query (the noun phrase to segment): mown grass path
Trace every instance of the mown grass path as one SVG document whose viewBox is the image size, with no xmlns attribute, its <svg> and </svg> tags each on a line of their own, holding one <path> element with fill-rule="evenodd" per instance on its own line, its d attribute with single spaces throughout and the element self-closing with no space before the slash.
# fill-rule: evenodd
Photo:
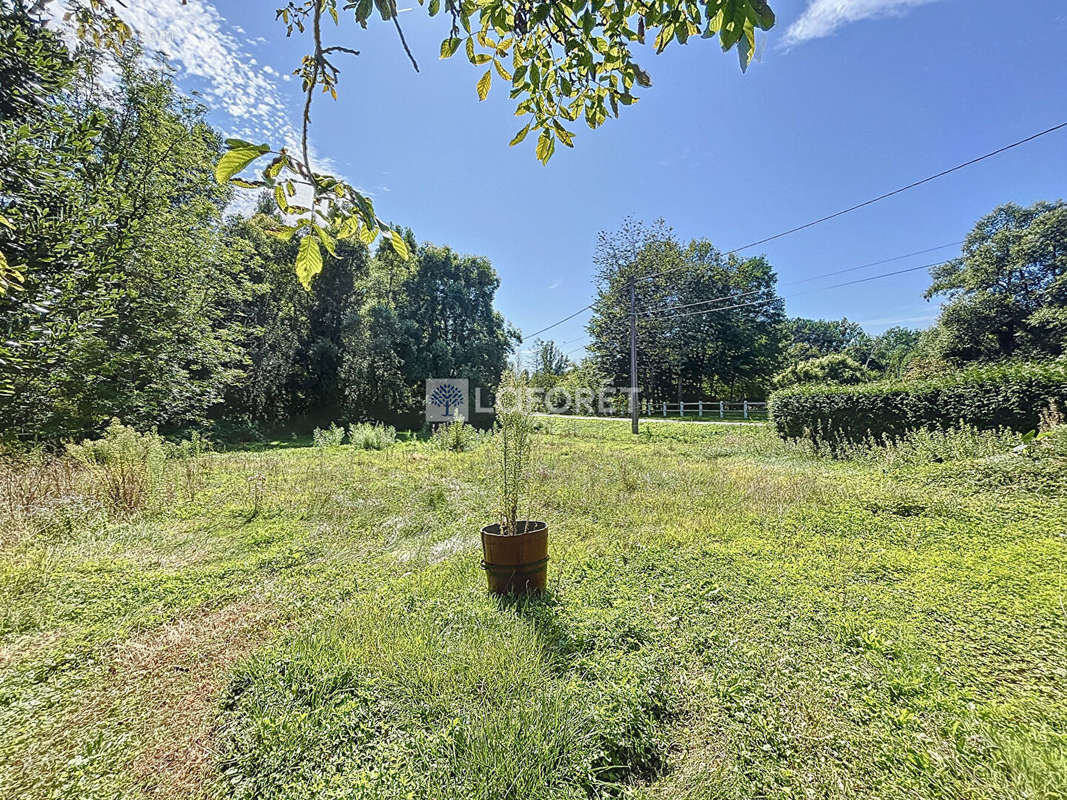
<svg viewBox="0 0 1067 800">
<path fill-rule="evenodd" d="M 630 437 L 627 422 L 545 420 L 530 512 L 551 524 L 550 594 L 534 601 L 496 601 L 485 595 L 476 531 L 491 518 L 485 450 L 455 454 L 406 443 L 381 453 L 303 448 L 208 455 L 191 475 L 176 466 L 154 512 L 120 522 L 70 501 L 4 538 L 0 556 L 0 797 L 553 798 L 943 797 L 1050 798 L 1067 795 L 1066 469 L 1010 456 L 897 469 L 815 459 L 777 442 L 766 428 L 643 423 L 642 437 Z"/>
</svg>

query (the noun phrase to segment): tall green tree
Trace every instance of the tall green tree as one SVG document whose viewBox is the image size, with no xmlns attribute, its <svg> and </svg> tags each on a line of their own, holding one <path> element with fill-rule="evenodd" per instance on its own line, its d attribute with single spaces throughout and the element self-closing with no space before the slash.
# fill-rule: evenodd
<svg viewBox="0 0 1067 800">
<path fill-rule="evenodd" d="M 535 340 L 533 344 L 533 354 L 531 359 L 530 368 L 532 374 L 556 377 L 563 375 L 572 366 L 566 355 L 553 340 Z"/>
<path fill-rule="evenodd" d="M 410 232 L 405 237 L 414 255 L 409 267 L 387 248 L 380 248 L 372 268 L 363 307 L 348 317 L 342 368 L 347 403 L 354 413 L 413 414 L 421 408 L 424 380 L 430 377 L 466 377 L 473 388 L 494 389 L 519 338 L 517 333 L 492 306 L 499 278 L 486 258 L 459 255 L 449 248 L 425 244 L 416 247 Z"/>
<path fill-rule="evenodd" d="M 947 297 L 936 328 L 935 351 L 954 364 L 1022 356 L 1059 355 L 1067 349 L 1067 203 L 1038 202 L 1028 208 L 1006 203 L 981 219 L 965 240 L 961 256 L 931 270 L 933 280 L 925 297 Z"/>
<path fill-rule="evenodd" d="M 638 374 L 642 397 L 655 402 L 760 393 L 778 367 L 784 306 L 775 291 L 776 276 L 764 257 L 741 259 L 734 255 L 724 256 L 707 240 L 694 241 L 684 248 L 662 221 L 648 225 L 629 219 L 616 232 L 601 234 L 594 259 L 597 266 L 598 294 L 589 328 L 593 340 L 590 347 L 601 370 L 618 386 L 630 385 L 629 296 L 632 280 L 637 306 Z"/>
<path fill-rule="evenodd" d="M 788 367 L 803 361 L 838 353 L 843 353 L 857 347 L 863 347 L 866 335 L 861 325 L 844 318 L 837 320 L 827 320 L 796 317 L 788 320 L 785 324 L 786 345 L 785 358 Z"/>
<path fill-rule="evenodd" d="M 41 89 L 30 103 L 20 81 L 0 92 L 0 104 L 15 111 L 0 121 L 0 212 L 12 225 L 0 227 L 0 252 L 25 271 L 24 288 L 0 298 L 5 337 L 11 352 L 13 393 L 0 409 L 0 423 L 17 432 L 68 435 L 94 429 L 116 414 L 136 424 L 179 425 L 202 422 L 240 366 L 237 325 L 222 312 L 222 300 L 245 291 L 240 275 L 220 250 L 216 230 L 229 192 L 210 180 L 222 141 L 203 121 L 203 108 L 179 95 L 162 68 L 143 66 L 140 52 L 130 46 L 115 63 L 118 80 L 114 89 L 101 89 L 96 58 L 84 53 L 72 59 L 63 44 L 37 21 L 17 9 L 2 16 L 5 69 L 20 72 Z"/>
</svg>

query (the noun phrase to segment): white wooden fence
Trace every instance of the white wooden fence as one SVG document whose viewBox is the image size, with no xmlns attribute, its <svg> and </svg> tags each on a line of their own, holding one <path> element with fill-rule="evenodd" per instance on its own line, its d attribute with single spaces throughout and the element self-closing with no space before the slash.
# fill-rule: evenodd
<svg viewBox="0 0 1067 800">
<path fill-rule="evenodd" d="M 748 401 L 732 402 L 718 400 L 703 400 L 675 403 L 642 401 L 643 416 L 715 418 L 723 419 L 730 418 L 753 419 L 766 417 L 768 403 Z"/>
</svg>

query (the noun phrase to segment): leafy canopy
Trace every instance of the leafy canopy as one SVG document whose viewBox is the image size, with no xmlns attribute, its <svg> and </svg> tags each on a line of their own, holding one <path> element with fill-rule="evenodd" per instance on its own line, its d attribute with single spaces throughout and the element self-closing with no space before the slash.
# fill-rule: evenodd
<svg viewBox="0 0 1067 800">
<path fill-rule="evenodd" d="M 842 353 L 833 353 L 822 357 L 799 362 L 775 376 L 774 381 L 775 386 L 780 388 L 809 383 L 824 383 L 840 385 L 854 385 L 870 380 L 871 374 L 867 369 L 850 357 Z"/>
<path fill-rule="evenodd" d="M 536 158 L 547 164 L 558 143 L 573 148 L 574 124 L 583 119 L 592 130 L 637 101 L 635 88 L 651 86 L 651 76 L 635 61 L 633 47 L 648 44 L 659 54 L 673 42 L 684 44 L 692 37 L 718 38 L 724 51 L 736 48 L 742 69 L 746 69 L 755 51 L 756 29 L 769 30 L 775 17 L 766 0 L 684 0 L 645 2 L 630 0 L 419 0 L 431 17 L 444 16 L 450 20 L 449 34 L 441 43 L 440 56 L 448 59 L 461 51 L 472 65 L 484 67 L 475 84 L 479 99 L 487 98 L 495 77 L 504 83 L 524 124 L 511 140 L 513 146 L 536 134 Z M 307 150 L 312 97 L 317 90 L 337 97 L 340 55 L 359 55 L 350 48 L 324 43 L 323 22 L 327 19 L 339 27 L 343 13 L 365 28 L 375 14 L 394 25 L 415 69 L 419 69 L 402 35 L 395 0 L 293 0 L 276 12 L 288 32 L 310 33 L 314 47 L 297 70 L 305 93 L 301 154 L 232 138 L 215 174 L 218 181 L 271 189 L 279 210 L 292 222 L 278 225 L 273 234 L 285 239 L 300 233 L 305 237 L 297 256 L 296 271 L 306 287 L 321 268 L 323 247 L 332 255 L 336 239 L 357 238 L 368 245 L 381 233 L 404 259 L 408 256 L 403 237 L 377 218 L 371 199 L 347 182 L 313 170 Z M 256 180 L 247 180 L 237 175 L 259 158 L 273 156 Z M 297 204 L 298 192 L 308 200 Z"/>
<path fill-rule="evenodd" d="M 925 297 L 947 296 L 937 328 L 935 346 L 940 356 L 956 364 L 1021 356 L 1059 355 L 1067 349 L 1067 204 L 1060 202 L 1040 202 L 1026 208 L 1011 203 L 1000 206 L 978 221 L 965 241 L 961 256 L 931 270 L 933 281 Z"/>
</svg>

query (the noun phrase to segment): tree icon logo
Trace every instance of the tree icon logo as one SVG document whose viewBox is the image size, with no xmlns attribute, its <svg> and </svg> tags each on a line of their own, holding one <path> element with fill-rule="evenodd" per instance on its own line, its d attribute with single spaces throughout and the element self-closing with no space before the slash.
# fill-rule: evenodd
<svg viewBox="0 0 1067 800">
<path fill-rule="evenodd" d="M 428 422 L 439 422 L 450 421 L 457 416 L 465 419 L 467 415 L 467 389 L 468 381 L 464 379 L 427 379 L 426 394 L 426 414 Z"/>
</svg>

